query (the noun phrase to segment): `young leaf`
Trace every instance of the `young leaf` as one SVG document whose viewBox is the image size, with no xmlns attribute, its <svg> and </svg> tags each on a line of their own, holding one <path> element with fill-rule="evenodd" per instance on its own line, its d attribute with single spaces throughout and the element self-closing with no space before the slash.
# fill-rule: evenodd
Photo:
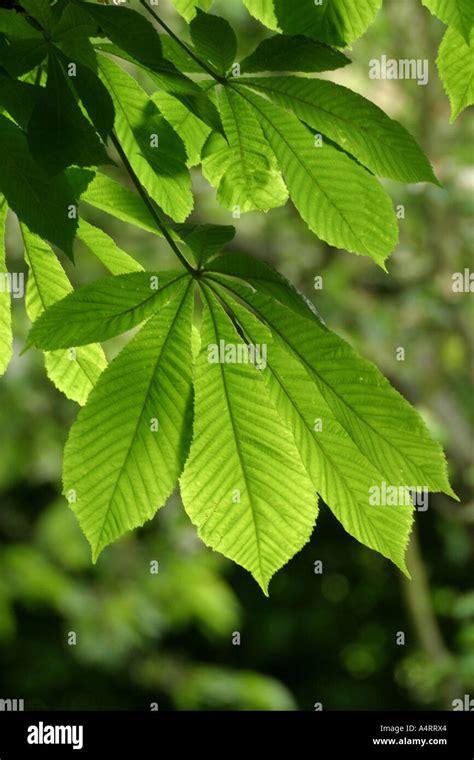
<svg viewBox="0 0 474 760">
<path fill-rule="evenodd" d="M 13 351 L 13 343 L 11 321 L 11 298 L 10 293 L 5 281 L 7 277 L 8 272 L 5 259 L 5 226 L 7 211 L 7 207 L 5 199 L 1 199 L 0 204 L 0 279 L 3 280 L 0 290 L 0 374 L 4 373 L 10 361 Z"/>
<path fill-rule="evenodd" d="M 103 548 L 126 532 L 152 518 L 173 492 L 186 457 L 192 422 L 191 347 L 192 296 L 187 289 L 185 296 L 171 302 L 147 323 L 114 360 L 103 374 L 90 396 L 87 406 L 82 410 L 71 430 L 65 450 L 63 479 L 64 491 L 92 548 L 94 562 Z"/>
<path fill-rule="evenodd" d="M 176 221 L 184 221 L 193 208 L 193 198 L 191 190 L 191 179 L 186 164 L 187 156 L 182 140 L 161 115 L 155 105 L 132 77 L 111 60 L 101 55 L 99 65 L 101 75 L 113 99 L 116 112 L 115 127 L 118 138 L 136 174 L 150 195 L 163 210 Z"/>
<path fill-rule="evenodd" d="M 195 419 L 191 449 L 180 483 L 184 506 L 204 542 L 249 570 L 267 595 L 270 578 L 281 567 L 309 540 L 317 514 L 317 499 L 315 491 L 303 467 L 291 435 L 270 403 L 261 371 L 249 363 L 211 363 L 211 352 L 223 345 L 235 350 L 244 343 L 212 293 L 206 292 L 201 334 L 201 349 L 195 370 Z"/>
<path fill-rule="evenodd" d="M 249 73 L 269 71 L 287 71 L 311 73 L 332 70 L 343 67 L 351 63 L 351 60 L 340 52 L 311 38 L 300 35 L 291 36 L 280 34 L 263 40 L 254 51 L 239 64 L 241 73 Z"/>
<path fill-rule="evenodd" d="M 293 115 L 258 96 L 248 93 L 246 97 L 255 109 L 264 132 L 278 159 L 293 202 L 310 229 L 329 244 L 360 254 L 370 255 L 380 266 L 396 245 L 398 238 L 397 223 L 390 199 L 374 177 L 347 156 L 324 142 L 321 146 L 315 145 L 313 134 Z"/>
<path fill-rule="evenodd" d="M 52 305 L 36 320 L 31 329 L 27 341 L 26 348 L 34 345 L 44 350 L 51 350 L 86 345 L 96 342 L 102 342 L 128 331 L 149 317 L 174 298 L 184 286 L 184 275 L 180 272 L 153 273 L 149 272 L 135 272 L 98 280 L 78 290 L 72 292 Z"/>
<path fill-rule="evenodd" d="M 211 131 L 210 127 L 197 117 L 179 100 L 167 92 L 162 91 L 158 91 L 153 94 L 151 98 L 165 118 L 181 138 L 185 146 L 188 158 L 187 161 L 188 168 L 197 165 L 200 161 L 202 148 Z"/>
<path fill-rule="evenodd" d="M 48 75 L 46 87 L 42 89 L 42 94 L 38 99 L 28 125 L 28 141 L 31 152 L 36 161 L 51 175 L 57 174 L 71 164 L 91 166 L 110 162 L 107 154 L 92 126 L 83 115 L 76 101 L 66 74 L 57 54 L 51 49 L 48 60 Z"/>
<path fill-rule="evenodd" d="M 450 123 L 454 122 L 461 112 L 467 107 L 474 104 L 474 28 L 471 33 L 469 46 L 455 29 L 448 28 L 440 45 L 437 63 L 440 77 L 451 104 L 451 116 Z"/>
<path fill-rule="evenodd" d="M 22 226 L 22 231 L 25 248 L 25 256 L 30 272 L 28 280 L 26 298 L 26 307 L 29 318 L 34 322 L 43 311 L 68 294 L 73 289 L 55 254 L 41 239 Z M 45 364 L 48 376 L 58 389 L 68 397 L 81 405 L 85 404 L 89 394 L 101 373 L 107 365 L 106 359 L 101 347 L 96 344 L 80 348 L 70 347 L 70 350 L 60 350 L 45 354 Z"/>
<path fill-rule="evenodd" d="M 33 232 L 61 248 L 68 256 L 72 258 L 72 244 L 77 226 L 77 218 L 69 212 L 76 207 L 75 197 L 64 175 L 49 177 L 33 159 L 29 151 L 26 138 L 21 130 L 8 119 L 0 116 L 0 143 L 2 144 L 3 158 L 0 164 L 0 190 L 5 196 L 10 207 L 27 226 Z"/>
<path fill-rule="evenodd" d="M 222 279 L 221 283 L 243 300 L 270 329 L 273 335 L 282 340 L 310 375 L 334 416 L 359 449 L 377 471 L 381 473 L 387 482 L 397 486 L 425 487 L 430 491 L 441 491 L 456 498 L 448 482 L 445 460 L 440 446 L 433 441 L 421 418 L 372 363 L 358 356 L 347 343 L 315 320 L 304 319 L 280 304 L 276 305 L 272 300 L 237 283 Z"/>
<path fill-rule="evenodd" d="M 206 13 L 197 8 L 196 13 L 190 24 L 190 32 L 198 57 L 202 58 L 224 76 L 235 60 L 237 49 L 237 41 L 234 31 L 228 22 L 221 17 Z"/>
<path fill-rule="evenodd" d="M 469 46 L 471 31 L 474 25 L 474 5 L 471 0 L 422 0 L 422 2 L 428 9 L 448 26 L 454 28 L 464 39 Z"/>
<path fill-rule="evenodd" d="M 89 223 L 85 219 L 80 219 L 77 236 L 113 275 L 125 274 L 134 272 L 143 271 L 143 267 L 131 256 L 120 248 L 111 237 L 99 228 Z"/>
<path fill-rule="evenodd" d="M 317 4 L 312 0 L 300 0 L 296 2 L 292 0 L 244 0 L 244 3 L 251 14 L 271 29 L 276 30 L 289 34 L 301 34 L 313 37 L 324 42 L 340 47 L 352 42 L 362 35 L 366 28 L 371 24 L 382 4 L 382 0 L 358 0 L 355 10 L 353 0 L 323 0 L 322 4 Z"/>
<path fill-rule="evenodd" d="M 315 488 L 347 531 L 358 540 L 391 560 L 406 574 L 405 552 L 413 520 L 413 507 L 407 490 L 406 502 L 395 506 L 371 504 L 370 498 L 375 489 L 380 488 L 384 478 L 362 454 L 336 418 L 318 388 L 305 369 L 289 351 L 283 340 L 271 334 L 252 314 L 224 295 L 225 300 L 253 345 L 267 344 L 267 367 L 263 375 L 271 401 L 287 428 L 293 432 L 296 445 L 306 470 Z"/>
<path fill-rule="evenodd" d="M 339 145 L 377 175 L 408 183 L 426 181 L 437 182 L 428 159 L 409 132 L 398 122 L 389 118 L 380 108 L 351 90 L 328 81 L 295 77 L 270 77 L 245 80 L 249 85 L 262 92 L 279 105 L 291 110 L 298 118 Z"/>
<path fill-rule="evenodd" d="M 217 199 L 225 208 L 232 209 L 239 207 L 241 214 L 255 209 L 264 210 L 284 205 L 288 197 L 286 187 L 276 167 L 274 155 L 263 134 L 255 114 L 244 100 L 231 90 L 224 87 L 219 99 L 219 107 L 228 143 L 215 134 L 208 146 L 214 149 L 208 154 L 204 149 L 203 174 L 210 183 L 218 187 Z"/>
</svg>

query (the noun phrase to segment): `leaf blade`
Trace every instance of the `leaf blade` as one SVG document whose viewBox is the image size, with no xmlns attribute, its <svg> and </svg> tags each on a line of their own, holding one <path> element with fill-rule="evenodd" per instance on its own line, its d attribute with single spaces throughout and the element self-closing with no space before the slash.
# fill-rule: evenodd
<svg viewBox="0 0 474 760">
<path fill-rule="evenodd" d="M 69 293 L 73 289 L 57 258 L 49 247 L 38 237 L 22 226 L 22 233 L 25 249 L 25 257 L 30 273 L 27 284 L 26 307 L 29 318 L 34 321 L 49 307 Z M 85 404 L 88 396 L 100 375 L 107 365 L 106 359 L 101 347 L 97 345 L 76 348 L 74 352 L 63 350 L 45 353 L 45 364 L 48 376 L 57 388 L 69 398 L 81 405 Z"/>
<path fill-rule="evenodd" d="M 128 531 L 150 519 L 166 501 L 174 489 L 186 456 L 192 411 L 191 345 L 192 298 L 188 290 L 177 306 L 172 302 L 148 322 L 112 362 L 102 376 L 72 428 L 65 449 L 63 477 L 64 494 L 74 494 L 74 512 L 91 546 L 94 563 L 104 547 Z M 155 418 L 158 422 L 158 429 L 154 431 L 151 424 Z M 133 372 L 133 383 L 129 382 Z"/>
<path fill-rule="evenodd" d="M 291 114 L 256 95 L 246 94 L 246 98 L 255 109 L 264 132 L 278 159 L 293 202 L 310 229 L 329 244 L 360 254 L 369 255 L 381 266 L 398 241 L 397 223 L 390 199 L 374 177 L 346 156 L 324 142 L 321 147 L 316 147 L 311 133 Z"/>
<path fill-rule="evenodd" d="M 218 345 L 220 340 L 233 344 L 239 343 L 240 339 L 215 297 L 206 294 L 202 333 L 202 344 L 195 371 L 195 425 L 190 452 L 180 483 L 184 506 L 204 542 L 248 569 L 266 594 L 270 579 L 276 570 L 288 561 L 309 539 L 317 513 L 317 502 L 314 490 L 302 467 L 292 437 L 268 402 L 263 382 L 254 366 L 234 363 L 214 364 L 208 363 L 208 344 Z M 237 489 L 241 501 L 232 503 Z"/>
<path fill-rule="evenodd" d="M 290 110 L 300 119 L 338 144 L 377 175 L 408 183 L 426 181 L 438 183 L 428 159 L 409 132 L 398 122 L 390 118 L 377 106 L 351 90 L 331 82 L 318 79 L 304 79 L 300 77 L 272 77 L 267 79 L 255 78 L 249 80 L 249 85 L 266 94 L 273 102 Z"/>
</svg>

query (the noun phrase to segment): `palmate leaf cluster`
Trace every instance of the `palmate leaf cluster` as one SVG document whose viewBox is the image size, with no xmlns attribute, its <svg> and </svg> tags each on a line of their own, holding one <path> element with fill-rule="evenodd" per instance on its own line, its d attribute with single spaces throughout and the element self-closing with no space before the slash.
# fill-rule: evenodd
<svg viewBox="0 0 474 760">
<path fill-rule="evenodd" d="M 346 0 L 292 3 L 285 0 L 244 0 L 249 11 L 273 32 L 247 57 L 239 61 L 236 35 L 227 21 L 207 12 L 211 3 L 176 0 L 176 8 L 189 23 L 189 37 L 182 41 L 169 29 L 152 3 L 137 2 L 128 7 L 73 0 L 26 0 L 0 12 L 0 137 L 5 159 L 0 165 L 1 226 L 3 230 L 7 206 L 18 216 L 29 270 L 27 310 L 34 323 L 28 342 L 44 350 L 47 373 L 60 390 L 83 406 L 69 436 L 64 459 L 64 491 L 97 558 L 104 547 L 154 516 L 179 483 L 185 508 L 206 543 L 249 570 L 266 593 L 271 576 L 305 544 L 314 528 L 320 496 L 351 535 L 406 570 L 404 555 L 413 517 L 409 487 L 451 493 L 443 454 L 417 414 L 378 371 L 324 325 L 314 307 L 271 267 L 246 255 L 224 250 L 235 234 L 235 227 L 187 222 L 194 205 L 190 169 L 197 166 L 217 192 L 217 200 L 234 215 L 280 207 L 290 199 L 309 228 L 329 245 L 372 257 L 382 268 L 397 242 L 397 224 L 392 203 L 378 177 L 405 182 L 437 182 L 428 158 L 405 128 L 363 97 L 316 75 L 351 63 L 341 50 L 363 33 L 380 7 L 379 0 L 361 1 L 355 14 Z M 106 233 L 83 218 L 88 206 L 167 239 L 185 268 L 170 272 L 147 272 Z M 73 258 L 76 239 L 84 243 L 112 275 L 74 292 L 54 250 Z M 0 293 L 0 359 L 4 370 L 11 355 L 11 328 L 8 299 Z M 140 325 L 140 329 L 108 367 L 101 343 Z M 371 504 L 370 491 L 383 483 L 408 495 L 396 505 Z M 123 162 L 137 191 L 112 177 L 107 167 Z M 265 363 L 255 361 L 257 349 L 264 352 Z"/>
</svg>

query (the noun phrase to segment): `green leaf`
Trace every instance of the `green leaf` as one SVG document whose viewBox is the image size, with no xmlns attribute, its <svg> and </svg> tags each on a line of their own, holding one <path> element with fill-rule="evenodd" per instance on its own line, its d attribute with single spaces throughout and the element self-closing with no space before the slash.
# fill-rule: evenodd
<svg viewBox="0 0 474 760">
<path fill-rule="evenodd" d="M 131 9 L 118 6 L 103 6 L 90 3 L 83 6 L 89 14 L 100 26 L 108 38 L 116 45 L 135 59 L 152 69 L 173 68 L 164 61 L 159 36 L 152 24 L 142 15 Z"/>
<path fill-rule="evenodd" d="M 50 31 L 53 21 L 53 17 L 50 0 L 21 0 L 21 4 L 32 18 L 34 18 L 46 31 Z"/>
<path fill-rule="evenodd" d="M 81 200 L 95 208 L 105 212 L 124 222 L 129 223 L 141 229 L 161 236 L 161 232 L 157 228 L 155 221 L 140 196 L 118 182 L 99 171 L 84 190 L 83 182 L 87 172 L 73 168 L 67 171 L 67 176 Z"/>
<path fill-rule="evenodd" d="M 454 29 L 448 28 L 440 45 L 437 63 L 440 77 L 451 104 L 451 116 L 450 123 L 454 122 L 461 112 L 467 107 L 474 104 L 474 29 L 471 33 L 470 44 L 466 44 L 462 36 Z"/>
<path fill-rule="evenodd" d="M 82 38 L 96 35 L 98 30 L 98 24 L 90 15 L 86 6 L 78 4 L 74 2 L 69 2 L 62 10 L 59 16 L 56 14 L 51 31 L 51 37 L 53 41 L 61 43 L 65 38 L 69 42 L 74 38 Z"/>
<path fill-rule="evenodd" d="M 413 506 L 407 490 L 407 502 L 395 505 L 371 505 L 370 498 L 374 488 L 380 487 L 385 478 L 360 452 L 327 404 L 322 394 L 303 366 L 291 353 L 283 340 L 271 334 L 252 314 L 224 295 L 225 300 L 253 345 L 267 344 L 267 367 L 263 375 L 271 401 L 287 428 L 293 432 L 296 445 L 306 470 L 315 488 L 348 533 L 364 544 L 391 560 L 406 574 L 405 552 L 413 520 Z"/>
<path fill-rule="evenodd" d="M 37 30 L 30 24 L 25 16 L 20 14 L 13 10 L 0 9 L 0 33 L 6 36 L 10 39 L 27 39 L 36 38 L 44 40 L 40 32 Z"/>
<path fill-rule="evenodd" d="M 112 97 L 116 112 L 115 127 L 118 138 L 135 172 L 149 194 L 164 211 L 176 221 L 184 221 L 193 208 L 190 173 L 186 166 L 187 154 L 182 140 L 162 116 L 155 105 L 132 77 L 112 61 L 101 56 L 99 64 L 101 75 Z"/>
<path fill-rule="evenodd" d="M 215 258 L 207 264 L 206 271 L 228 275 L 233 278 L 237 277 L 247 282 L 261 292 L 270 296 L 305 317 L 316 317 L 319 321 L 323 321 L 315 305 L 281 274 L 271 266 L 251 255 L 239 252 L 231 252 Z"/>
<path fill-rule="evenodd" d="M 207 11 L 211 7 L 213 0 L 171 0 L 177 10 L 185 19 L 188 23 L 195 17 L 197 8 Z"/>
<path fill-rule="evenodd" d="M 76 101 L 67 76 L 57 54 L 51 49 L 48 60 L 48 75 L 46 87 L 42 89 L 42 94 L 38 99 L 28 125 L 28 141 L 31 152 L 36 161 L 50 174 L 56 174 L 71 164 L 91 166 L 110 162 L 107 154 L 92 126 L 83 115 Z"/>
<path fill-rule="evenodd" d="M 30 39 L 23 39 L 15 40 L 9 45 L 0 47 L 0 65 L 13 77 L 22 76 L 40 64 L 45 59 L 48 52 L 48 45 L 46 41 L 43 37 L 34 37 Z"/>
<path fill-rule="evenodd" d="M 63 36 L 56 46 L 56 49 L 61 50 L 68 59 L 78 63 L 96 73 L 98 68 L 97 63 L 97 57 L 95 48 L 91 41 L 86 37 L 76 35 L 74 31 Z"/>
<path fill-rule="evenodd" d="M 196 13 L 190 24 L 190 33 L 198 56 L 217 69 L 221 74 L 225 74 L 235 60 L 237 49 L 237 41 L 234 31 L 228 22 L 221 17 L 206 13 L 197 8 Z"/>
<path fill-rule="evenodd" d="M 173 95 L 181 101 L 183 105 L 208 126 L 221 134 L 223 131 L 218 112 L 214 104 L 198 83 L 185 76 L 169 62 L 163 59 L 163 66 L 150 68 L 139 60 L 134 58 L 115 45 L 100 44 L 95 47 L 101 51 L 129 61 L 141 67 L 161 89 Z"/>
<path fill-rule="evenodd" d="M 27 141 L 22 131 L 9 120 L 0 115 L 0 143 L 2 144 L 3 158 L 0 164 L 0 190 L 5 196 L 10 207 L 27 226 L 33 232 L 61 248 L 68 256 L 72 258 L 72 245 L 77 226 L 77 219 L 70 217 L 69 213 L 76 203 L 73 192 L 64 175 L 49 177 L 33 159 L 29 151 Z"/>
<path fill-rule="evenodd" d="M 22 226 L 22 231 L 25 249 L 25 258 L 30 271 L 27 287 L 26 300 L 26 307 L 29 318 L 34 321 L 47 309 L 71 292 L 72 287 L 57 258 L 49 247 L 38 237 Z M 48 376 L 55 386 L 69 398 L 74 400 L 81 405 L 85 404 L 89 394 L 100 375 L 107 365 L 104 353 L 99 345 L 91 345 L 77 348 L 71 346 L 69 350 L 60 350 L 45 354 L 45 364 Z"/>
<path fill-rule="evenodd" d="M 343 67 L 351 63 L 351 60 L 340 52 L 328 46 L 303 35 L 290 36 L 279 34 L 263 40 L 254 51 L 240 63 L 241 74 L 248 73 L 270 71 L 318 72 L 332 70 Z"/>
<path fill-rule="evenodd" d="M 312 133 L 293 115 L 258 96 L 249 93 L 246 97 L 255 109 L 264 132 L 277 157 L 293 202 L 310 229 L 329 244 L 360 254 L 369 255 L 381 266 L 398 241 L 397 223 L 390 199 L 374 177 L 347 156 L 324 142 L 321 147 L 316 147 Z"/>
<path fill-rule="evenodd" d="M 236 229 L 232 226 L 205 224 L 195 224 L 187 223 L 185 224 L 176 224 L 171 227 L 178 236 L 189 248 L 192 252 L 197 264 L 203 264 L 211 259 L 229 242 L 235 237 Z"/>
<path fill-rule="evenodd" d="M 39 98 L 42 94 L 42 89 L 38 87 L 23 81 L 0 75 L 0 108 L 7 111 L 22 129 L 26 129 L 32 113 Z"/>
<path fill-rule="evenodd" d="M 0 203 L 0 280 L 1 284 L 0 291 L 0 374 L 4 373 L 10 361 L 13 351 L 13 342 L 11 320 L 11 297 L 8 286 L 6 288 L 6 280 L 8 272 L 6 265 L 5 254 L 5 226 L 7 211 L 7 206 L 4 198 Z"/>
<path fill-rule="evenodd" d="M 277 169 L 273 153 L 264 136 L 255 114 L 245 101 L 230 89 L 224 88 L 219 96 L 219 107 L 228 143 L 215 134 L 207 147 L 212 146 L 212 151 L 209 156 L 204 150 L 203 174 L 210 183 L 218 188 L 217 198 L 224 207 L 233 210 L 237 205 L 242 214 L 256 209 L 265 210 L 284 205 L 288 197 L 285 185 Z"/>
<path fill-rule="evenodd" d="M 204 70 L 202 66 L 175 40 L 170 35 L 160 35 L 160 39 L 164 58 L 173 63 L 181 72 L 190 73 L 196 73 L 203 74 Z M 186 42 L 186 49 L 196 54 L 196 52 L 190 42 Z"/>
<path fill-rule="evenodd" d="M 192 297 L 187 290 L 179 302 L 173 301 L 152 318 L 119 354 L 102 375 L 71 430 L 65 450 L 63 479 L 64 491 L 92 548 L 93 560 L 96 561 L 102 549 L 126 532 L 152 518 L 173 492 L 187 454 L 192 418 L 191 343 Z"/>
<path fill-rule="evenodd" d="M 86 345 L 96 342 L 102 342 L 128 331 L 149 317 L 176 296 L 176 291 L 184 286 L 184 275 L 180 272 L 153 273 L 149 272 L 133 272 L 99 280 L 72 292 L 49 307 L 35 322 L 30 331 L 27 341 L 26 349 L 33 345 L 44 350 L 51 350 Z"/>
<path fill-rule="evenodd" d="M 202 148 L 211 131 L 210 127 L 197 117 L 179 100 L 167 92 L 162 91 L 158 91 L 153 94 L 151 98 L 165 118 L 181 138 L 185 146 L 188 157 L 187 164 L 189 168 L 196 165 L 200 162 Z"/>
<path fill-rule="evenodd" d="M 73 80 L 73 85 L 85 108 L 95 128 L 104 141 L 106 140 L 113 128 L 115 116 L 115 111 L 112 99 L 107 89 L 97 75 L 91 69 L 77 61 L 71 56 L 72 62 L 74 62 L 76 67 L 76 74 Z M 67 53 L 64 57 L 67 63 Z M 95 52 L 92 47 L 92 51 L 95 57 Z"/>
<path fill-rule="evenodd" d="M 382 4 L 382 0 L 357 0 L 357 8 L 354 7 L 354 0 L 322 0 L 321 4 L 317 4 L 312 0 L 300 0 L 296 2 L 292 0 L 244 0 L 245 5 L 251 14 L 271 29 L 283 32 L 287 34 L 301 34 L 313 37 L 324 42 L 341 47 L 352 42 L 362 35 L 374 19 Z"/>
<path fill-rule="evenodd" d="M 80 219 L 77 236 L 113 275 L 124 274 L 140 271 L 143 271 L 143 267 L 132 257 L 118 246 L 112 238 L 99 228 L 89 223 L 85 219 Z"/>
<path fill-rule="evenodd" d="M 269 328 L 275 338 L 282 339 L 316 384 L 328 407 L 362 454 L 390 484 L 405 487 L 425 487 L 430 491 L 440 491 L 456 498 L 448 482 L 446 464 L 441 447 L 431 437 L 421 418 L 372 363 L 362 358 L 343 340 L 315 320 L 304 319 L 280 304 L 276 305 L 272 300 L 237 283 L 222 279 L 222 284 L 244 301 Z"/>
<path fill-rule="evenodd" d="M 471 31 L 474 25 L 474 5 L 471 0 L 422 0 L 422 3 L 435 15 L 447 25 L 455 29 L 464 39 L 469 46 Z"/>
<path fill-rule="evenodd" d="M 414 139 L 402 125 L 391 119 L 377 106 L 351 90 L 328 81 L 295 77 L 250 78 L 244 82 L 264 93 L 276 103 L 292 111 L 298 118 L 339 145 L 377 175 L 408 183 L 426 181 L 437 182 L 430 163 Z"/>
<path fill-rule="evenodd" d="M 205 543 L 249 570 L 267 595 L 270 578 L 281 567 L 309 540 L 317 514 L 317 498 L 313 487 L 305 472 L 291 435 L 270 403 L 262 373 L 251 363 L 211 363 L 212 349 L 220 346 L 220 340 L 227 346 L 243 348 L 244 344 L 226 314 L 213 295 L 206 291 L 201 334 L 201 350 L 196 364 L 194 380 L 195 400 L 195 420 L 190 454 L 180 481 L 182 498 L 187 512 Z"/>
</svg>

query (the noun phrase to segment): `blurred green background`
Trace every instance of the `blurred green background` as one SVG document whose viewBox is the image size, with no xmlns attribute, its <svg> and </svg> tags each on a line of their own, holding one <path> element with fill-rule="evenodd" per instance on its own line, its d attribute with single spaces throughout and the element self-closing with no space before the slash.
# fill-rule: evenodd
<svg viewBox="0 0 474 760">
<path fill-rule="evenodd" d="M 0 698 L 24 698 L 26 709 L 132 709 L 225 710 L 324 709 L 452 709 L 452 700 L 474 692 L 474 533 L 472 405 L 473 295 L 452 292 L 452 274 L 469 266 L 472 248 L 473 120 L 468 112 L 450 127 L 449 104 L 436 73 L 435 60 L 444 27 L 416 0 L 387 0 L 375 23 L 350 52 L 354 64 L 330 77 L 370 98 L 413 132 L 431 159 L 444 187 L 387 185 L 395 204 L 405 206 L 405 218 L 400 221 L 401 241 L 384 274 L 371 260 L 329 248 L 309 233 L 291 205 L 265 214 L 253 213 L 235 221 L 215 203 L 215 193 L 196 171 L 196 220 L 237 224 L 235 246 L 274 264 L 316 303 L 328 324 L 380 367 L 396 387 L 418 408 L 447 452 L 452 483 L 462 502 L 431 494 L 428 511 L 417 513 L 417 528 L 409 548 L 413 581 L 406 582 L 394 566 L 347 535 L 323 504 L 312 540 L 272 581 L 268 600 L 246 572 L 203 546 L 185 515 L 177 493 L 149 524 L 105 551 L 95 567 L 91 567 L 89 547 L 60 492 L 62 448 L 78 409 L 47 381 L 40 352 L 18 355 L 28 328 L 23 302 L 14 301 L 15 358 L 0 386 Z M 122 246 L 146 266 L 157 269 L 175 265 L 163 242 L 105 216 L 89 214 L 90 220 L 99 222 Z M 383 54 L 396 58 L 429 58 L 430 84 L 424 88 L 413 81 L 370 81 L 369 60 Z M 243 55 L 265 34 L 237 1 L 215 3 L 212 9 L 236 23 Z M 76 287 L 106 274 L 86 249 L 78 250 L 76 268 L 64 263 Z M 9 264 L 12 271 L 24 271 L 17 229 L 9 223 Z M 185 29 L 168 0 L 162 0 L 161 9 L 175 29 Z M 112 340 L 106 349 L 111 357 L 121 344 Z M 323 276 L 323 289 L 314 291 L 314 277 Z M 397 361 L 396 348 L 405 347 L 405 361 Z M 150 572 L 152 562 L 159 562 L 159 574 Z M 314 573 L 318 559 L 324 572 Z"/>
</svg>

